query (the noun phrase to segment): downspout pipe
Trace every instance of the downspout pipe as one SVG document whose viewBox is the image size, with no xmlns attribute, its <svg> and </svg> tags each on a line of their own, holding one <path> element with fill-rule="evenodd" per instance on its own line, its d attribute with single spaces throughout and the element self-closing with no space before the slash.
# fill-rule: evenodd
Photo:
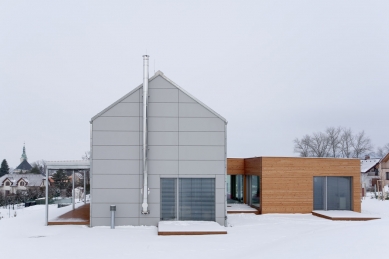
<svg viewBox="0 0 389 259">
<path fill-rule="evenodd" d="M 148 205 L 148 194 L 149 190 L 148 185 L 148 178 L 147 157 L 147 151 L 148 147 L 147 138 L 148 134 L 147 121 L 147 117 L 148 95 L 149 72 L 149 55 L 143 55 L 143 189 L 142 194 L 143 192 L 142 214 L 149 214 Z"/>
</svg>

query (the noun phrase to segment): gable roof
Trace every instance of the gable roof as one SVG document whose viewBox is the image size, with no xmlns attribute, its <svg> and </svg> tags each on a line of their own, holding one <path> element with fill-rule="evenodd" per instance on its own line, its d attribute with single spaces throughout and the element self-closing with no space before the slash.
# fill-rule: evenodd
<svg viewBox="0 0 389 259">
<path fill-rule="evenodd" d="M 23 160 L 23 162 L 14 170 L 31 170 L 32 168 L 32 166 L 26 161 L 28 160 Z"/>
<path fill-rule="evenodd" d="M 379 163 L 380 159 L 369 159 L 365 160 L 361 160 L 361 172 L 364 173 L 365 173 L 371 169 L 371 168 L 375 166 Z"/>
<path fill-rule="evenodd" d="M 187 95 L 205 108 L 212 113 L 217 117 L 224 121 L 225 125 L 226 124 L 228 123 L 226 119 L 216 112 L 199 100 L 182 88 L 167 77 L 165 76 L 163 72 L 159 71 L 157 71 L 150 79 L 149 77 L 149 82 L 153 80 L 159 76 L 166 80 L 167 81 Z M 91 123 L 97 118 L 125 99 L 141 88 L 143 87 L 143 83 L 137 87 L 121 98 L 100 112 L 93 117 L 92 118 L 90 122 Z"/>
<path fill-rule="evenodd" d="M 385 162 L 387 162 L 389 159 L 389 153 L 387 154 L 379 161 L 380 163 Z"/>
<path fill-rule="evenodd" d="M 11 186 L 16 186 L 18 182 L 22 179 L 29 184 L 27 185 L 30 186 L 40 186 L 45 177 L 40 174 L 7 174 L 1 177 L 0 178 L 0 182 L 2 185 L 7 178 L 12 184 Z"/>
</svg>

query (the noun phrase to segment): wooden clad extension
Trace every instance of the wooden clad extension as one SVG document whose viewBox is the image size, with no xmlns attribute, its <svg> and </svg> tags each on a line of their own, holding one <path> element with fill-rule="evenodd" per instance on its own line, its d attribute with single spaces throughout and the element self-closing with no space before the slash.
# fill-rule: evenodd
<svg viewBox="0 0 389 259">
<path fill-rule="evenodd" d="M 361 212 L 360 191 L 360 161 L 356 159 L 311 158 L 293 158 L 271 157 L 262 157 L 262 193 L 261 197 L 262 213 L 310 213 L 313 209 L 313 176 L 352 176 L 352 187 L 353 211 Z"/>
<path fill-rule="evenodd" d="M 230 175 L 244 175 L 245 169 L 245 159 L 243 158 L 227 158 L 227 174 Z"/>
<path fill-rule="evenodd" d="M 261 213 L 311 213 L 313 210 L 313 176 L 348 176 L 352 177 L 352 210 L 356 212 L 361 212 L 360 175 L 360 161 L 357 159 L 316 158 L 284 157 L 257 157 L 244 159 L 244 175 L 256 175 L 260 177 L 260 195 Z M 233 175 L 234 171 L 228 172 L 228 174 Z"/>
</svg>

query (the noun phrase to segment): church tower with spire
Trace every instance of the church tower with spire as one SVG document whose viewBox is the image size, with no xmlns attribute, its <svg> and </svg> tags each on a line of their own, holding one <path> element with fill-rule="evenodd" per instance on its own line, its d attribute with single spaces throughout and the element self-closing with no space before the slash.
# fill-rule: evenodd
<svg viewBox="0 0 389 259">
<path fill-rule="evenodd" d="M 22 163 L 25 159 L 27 162 L 27 157 L 25 149 L 25 144 L 24 142 L 22 157 L 21 155 L 20 162 Z"/>
<path fill-rule="evenodd" d="M 20 159 L 20 163 L 18 167 L 12 172 L 15 173 L 25 173 L 29 172 L 32 168 L 32 166 L 28 163 L 27 158 L 25 147 L 25 143 L 24 142 L 23 148 L 23 152 Z"/>
</svg>

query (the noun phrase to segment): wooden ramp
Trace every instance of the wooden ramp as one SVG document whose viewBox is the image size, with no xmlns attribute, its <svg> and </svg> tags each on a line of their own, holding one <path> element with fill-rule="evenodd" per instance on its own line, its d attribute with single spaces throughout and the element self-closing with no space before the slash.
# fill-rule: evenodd
<svg viewBox="0 0 389 259">
<path fill-rule="evenodd" d="M 377 219 L 381 218 L 373 215 L 371 215 L 365 214 L 352 211 L 342 211 L 338 210 L 322 211 L 318 210 L 316 211 L 312 211 L 312 215 L 323 218 L 336 221 L 365 221 Z"/>
<path fill-rule="evenodd" d="M 226 228 L 213 221 L 160 221 L 158 224 L 158 235 L 201 235 L 222 234 L 227 234 Z"/>
<path fill-rule="evenodd" d="M 90 205 L 89 203 L 68 212 L 48 222 L 48 225 L 90 225 Z"/>
<path fill-rule="evenodd" d="M 253 208 L 246 204 L 228 204 L 227 207 L 227 214 L 231 214 L 246 213 L 253 213 L 258 215 L 259 213 L 259 211 L 257 209 Z"/>
</svg>

